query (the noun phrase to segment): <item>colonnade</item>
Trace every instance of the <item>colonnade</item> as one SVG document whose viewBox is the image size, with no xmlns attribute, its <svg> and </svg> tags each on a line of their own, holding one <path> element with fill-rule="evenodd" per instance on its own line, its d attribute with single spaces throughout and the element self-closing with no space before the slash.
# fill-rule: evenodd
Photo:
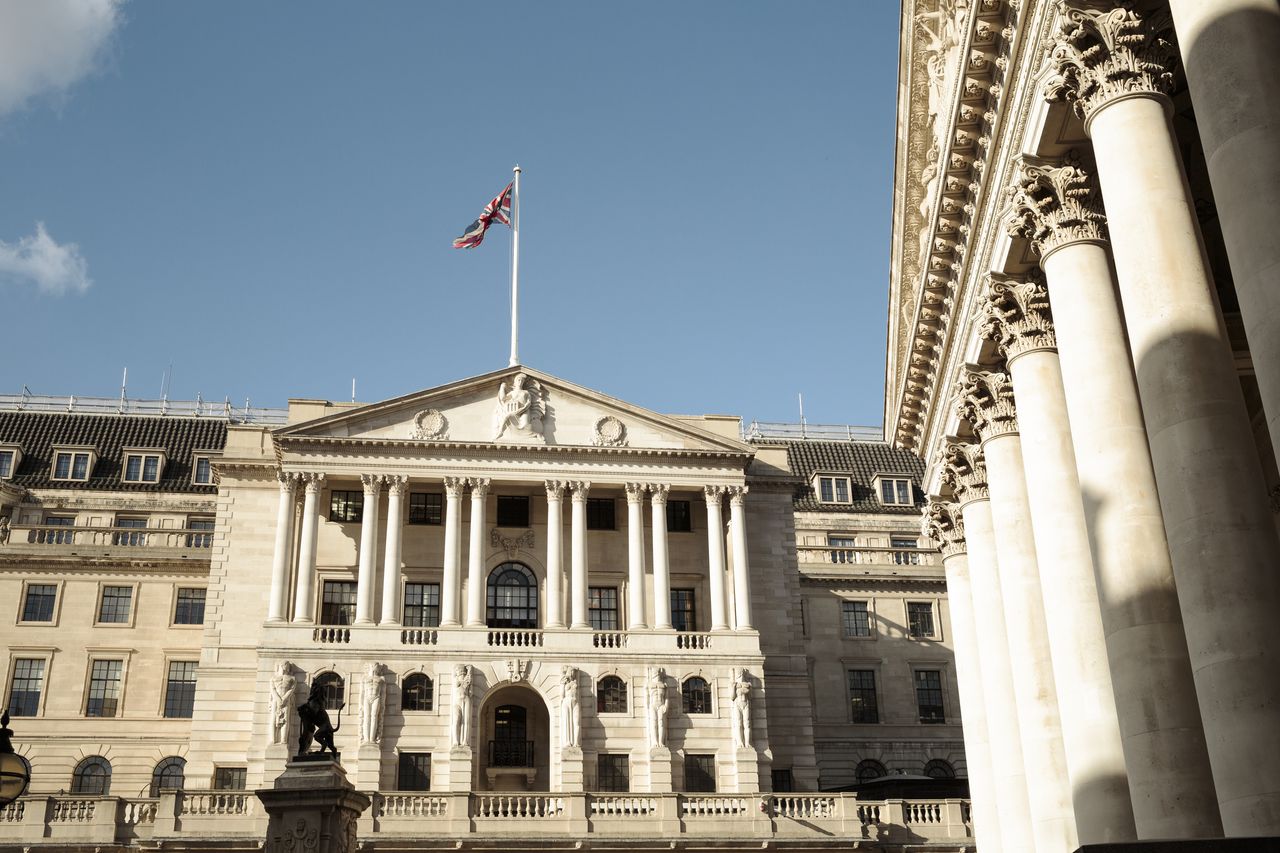
<svg viewBox="0 0 1280 853">
<path fill-rule="evenodd" d="M 1053 162 L 1025 155 L 1015 164 L 1007 226 L 1037 253 L 1039 269 L 987 276 L 979 335 L 993 343 L 993 362 L 965 369 L 954 391 L 961 430 L 944 448 L 942 495 L 932 497 L 925 530 L 943 544 L 958 670 L 972 684 L 961 691 L 980 849 L 1066 851 L 1078 844 L 1280 834 L 1280 645 L 1268 640 L 1280 603 L 1280 548 L 1251 427 L 1169 115 L 1176 47 L 1167 14 L 1142 15 L 1127 3 L 1103 11 L 1071 0 L 1061 4 L 1044 95 L 1070 104 L 1083 120 L 1093 148 Z M 1274 231 L 1277 215 L 1265 192 L 1238 185 L 1239 161 L 1209 167 L 1226 229 L 1254 217 L 1255 246 L 1227 239 L 1233 267 L 1244 256 L 1246 274 L 1235 278 L 1257 373 L 1275 442 L 1280 400 L 1280 363 L 1273 359 L 1278 319 L 1274 236 L 1260 238 L 1258 221 Z M 1224 126 L 1249 108 L 1239 97 L 1201 113 L 1202 136 L 1232 138 L 1230 149 L 1265 161 L 1271 185 L 1280 137 L 1280 100 L 1271 90 L 1259 94 L 1264 119 L 1244 135 Z M 1279 7 L 1270 10 L 1272 29 L 1242 34 L 1243 53 L 1219 52 L 1229 71 L 1187 62 L 1194 96 L 1220 98 L 1205 82 L 1237 75 L 1260 88 L 1280 77 L 1280 52 L 1259 47 L 1280 32 Z M 1172 0 L 1175 17 L 1209 28 L 1215 15 L 1244 3 Z"/>
<path fill-rule="evenodd" d="M 486 626 L 486 503 L 491 484 L 490 478 L 444 477 L 442 581 L 440 596 L 440 627 Z M 362 474 L 363 497 L 354 625 L 400 625 L 403 510 L 409 479 L 404 475 Z M 317 538 L 324 473 L 278 472 L 280 492 L 267 622 L 287 622 L 290 576 L 294 577 L 292 622 L 314 622 Z M 543 628 L 591 629 L 588 613 L 589 569 L 586 508 L 591 482 L 550 480 L 544 482 L 546 497 L 546 607 Z M 628 555 L 627 630 L 671 630 L 669 550 L 667 524 L 668 483 L 626 483 Z M 707 515 L 708 588 L 711 631 L 751 630 L 750 577 L 745 528 L 745 486 L 704 486 Z M 652 608 L 646 603 L 644 507 L 646 496 L 651 508 Z M 465 608 L 462 599 L 462 499 L 469 494 L 470 510 Z M 564 608 L 564 500 L 567 493 L 570 501 L 568 620 Z M 387 521 L 380 581 L 377 558 L 380 503 L 384 485 L 387 493 Z M 291 564 L 297 488 L 304 492 L 296 565 Z M 726 534 L 722 506 L 727 496 L 730 510 L 728 525 L 730 568 L 726 570 Z M 381 612 L 375 615 L 375 591 L 381 586 Z M 732 587 L 726 583 L 726 571 L 732 571 Z M 649 609 L 653 614 L 652 627 L 646 619 Z"/>
</svg>

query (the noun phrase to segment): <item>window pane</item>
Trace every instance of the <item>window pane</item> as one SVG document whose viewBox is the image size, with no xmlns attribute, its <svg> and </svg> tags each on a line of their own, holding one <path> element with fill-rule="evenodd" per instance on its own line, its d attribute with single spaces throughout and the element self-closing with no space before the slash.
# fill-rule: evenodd
<svg viewBox="0 0 1280 853">
<path fill-rule="evenodd" d="M 80 480 L 87 479 L 89 458 L 88 454 L 79 453 L 75 455 L 72 476 L 75 479 Z"/>
<path fill-rule="evenodd" d="M 433 706 L 433 683 L 429 677 L 421 673 L 416 673 L 405 678 L 402 685 L 401 700 L 402 711 L 431 711 Z"/>
<path fill-rule="evenodd" d="M 60 453 L 55 456 L 55 468 L 54 477 L 57 479 L 67 479 L 70 475 L 72 454 Z"/>
<path fill-rule="evenodd" d="M 72 793 L 77 794 L 97 796 L 105 796 L 109 794 L 111 775 L 111 765 L 103 758 L 96 756 L 83 760 L 73 773 L 72 786 Z"/>
<path fill-rule="evenodd" d="M 589 498 L 586 505 L 587 529 L 592 530 L 614 530 L 616 523 L 614 498 Z"/>
<path fill-rule="evenodd" d="M 835 481 L 836 497 L 836 501 L 842 503 L 850 503 L 849 486 L 849 481 L 845 478 L 837 478 Z"/>
<path fill-rule="evenodd" d="M 407 627 L 438 627 L 440 620 L 440 585 L 436 583 L 406 583 L 402 619 L 402 624 Z"/>
<path fill-rule="evenodd" d="M 196 683 L 196 662 L 192 661 L 170 661 L 165 701 L 164 716 L 171 718 L 192 718 Z"/>
<path fill-rule="evenodd" d="M 113 717 L 117 716 L 123 662 L 119 660 L 94 660 L 91 667 L 90 686 L 85 715 L 91 717 Z"/>
<path fill-rule="evenodd" d="M 897 496 L 897 503 L 904 505 L 909 505 L 912 503 L 910 481 L 906 480 L 896 480 Z"/>
<path fill-rule="evenodd" d="M 151 797 L 157 797 L 161 791 L 170 790 L 179 790 L 184 787 L 185 765 L 185 759 L 178 757 L 170 757 L 161 761 L 153 771 Z"/>
<path fill-rule="evenodd" d="M 694 589 L 671 589 L 670 594 L 671 612 L 673 628 L 678 631 L 696 631 L 697 629 L 694 593 Z"/>
<path fill-rule="evenodd" d="M 316 677 L 315 684 L 320 686 L 324 697 L 326 710 L 337 711 L 345 701 L 345 681 L 335 672 L 325 672 Z"/>
<path fill-rule="evenodd" d="M 0 451 L 0 478 L 8 478 L 12 476 L 13 472 L 14 451 Z"/>
<path fill-rule="evenodd" d="M 147 482 L 156 482 L 158 479 L 159 465 L 159 456 L 147 456 L 145 459 L 142 479 Z"/>
<path fill-rule="evenodd" d="M 910 602 L 907 604 L 908 610 L 909 633 L 911 637 L 920 638 L 925 638 L 934 636 L 933 606 L 928 602 Z"/>
<path fill-rule="evenodd" d="M 703 792 L 710 793 L 716 791 L 715 766 L 715 755 L 685 755 L 685 792 L 696 793 Z"/>
<path fill-rule="evenodd" d="M 627 713 L 627 690 L 626 683 L 619 677 L 610 675 L 600 679 L 597 685 L 597 713 Z"/>
<path fill-rule="evenodd" d="M 186 547 L 205 548 L 211 548 L 215 523 L 213 519 L 187 519 L 187 529 L 195 531 L 206 531 L 208 532 L 192 533 L 185 537 Z"/>
<path fill-rule="evenodd" d="M 529 527 L 530 511 L 530 500 L 528 496 L 511 496 L 499 495 L 496 499 L 496 524 L 500 527 L 513 527 L 522 528 Z"/>
<path fill-rule="evenodd" d="M 438 525 L 442 523 L 442 495 L 438 493 L 410 493 L 408 523 L 418 525 Z"/>
<path fill-rule="evenodd" d="M 928 670 L 916 670 L 915 676 L 917 699 L 919 710 L 920 722 L 927 724 L 941 724 L 945 722 L 943 703 L 940 671 Z"/>
<path fill-rule="evenodd" d="M 712 701 L 710 685 L 707 681 L 699 677 L 691 677 L 683 682 L 681 687 L 683 711 L 687 714 L 712 714 Z"/>
<path fill-rule="evenodd" d="M 197 484 L 208 484 L 212 483 L 211 463 L 207 457 L 198 457 L 196 461 L 194 481 Z"/>
<path fill-rule="evenodd" d="M 57 586 L 50 584 L 32 584 L 27 586 L 23 610 L 22 621 L 35 622 L 47 622 L 52 621 L 56 599 Z"/>
<path fill-rule="evenodd" d="M 669 532 L 690 532 L 692 528 L 690 504 L 689 500 L 667 500 L 667 528 Z"/>
<path fill-rule="evenodd" d="M 357 589 L 357 583 L 346 581 L 325 581 L 322 598 L 321 624 L 328 625 L 349 625 L 354 621 Z"/>
<path fill-rule="evenodd" d="M 536 628 L 538 616 L 538 585 L 533 573 L 523 564 L 513 562 L 501 564 L 490 575 L 488 580 L 486 621 L 489 627 L 512 628 Z"/>
<path fill-rule="evenodd" d="M 146 546 L 146 532 L 118 532 L 112 534 L 112 541 L 114 545 L 134 547 Z M 147 526 L 147 520 L 142 518 L 123 518 L 117 517 L 114 526 L 121 531 L 145 531 Z"/>
<path fill-rule="evenodd" d="M 353 491 L 336 490 L 331 493 L 331 500 L 329 520 L 333 522 L 344 523 L 354 523 L 362 521 L 363 505 L 363 491 Z"/>
<path fill-rule="evenodd" d="M 397 782 L 397 791 L 430 791 L 430 766 L 431 756 L 427 753 L 400 753 L 399 758 Z"/>
<path fill-rule="evenodd" d="M 140 480 L 142 457 L 137 455 L 129 455 L 126 460 L 125 480 L 130 481 L 136 481 Z"/>
<path fill-rule="evenodd" d="M 247 769 L 235 767 L 221 767 L 215 769 L 215 774 L 213 788 L 217 790 L 245 790 L 247 780 Z"/>
<path fill-rule="evenodd" d="M 206 590 L 202 588 L 179 588 L 174 620 L 175 624 L 185 624 L 196 625 L 203 624 L 206 595 Z"/>
<path fill-rule="evenodd" d="M 823 502 L 834 502 L 834 489 L 833 478 L 824 477 L 820 479 L 820 500 Z"/>
<path fill-rule="evenodd" d="M 42 692 L 46 660 L 40 659 L 26 659 L 20 658 L 15 660 L 8 710 L 11 715 L 16 717 L 37 716 L 39 709 L 40 697 Z"/>
<path fill-rule="evenodd" d="M 794 790 L 792 771 L 789 767 L 784 769 L 774 769 L 771 771 L 772 789 L 774 793 L 788 793 Z"/>
<path fill-rule="evenodd" d="M 845 637 L 871 637 L 868 603 L 864 601 L 842 601 L 842 616 L 843 632 Z"/>
<path fill-rule="evenodd" d="M 590 587 L 588 591 L 588 607 L 590 624 L 594 630 L 607 631 L 619 630 L 617 589 L 610 587 Z"/>
<path fill-rule="evenodd" d="M 629 792 L 629 759 L 628 755 L 610 754 L 599 754 L 597 768 L 597 790 L 601 792 Z"/>
<path fill-rule="evenodd" d="M 132 586 L 105 586 L 103 589 L 98 618 L 98 623 L 125 623 L 129 621 L 132 593 Z"/>
<path fill-rule="evenodd" d="M 873 670 L 849 670 L 848 675 L 852 722 L 863 724 L 873 724 L 879 722 L 875 680 L 875 674 Z"/>
<path fill-rule="evenodd" d="M 892 480 L 881 480 L 881 498 L 883 503 L 890 504 L 895 503 L 895 488 Z"/>
</svg>

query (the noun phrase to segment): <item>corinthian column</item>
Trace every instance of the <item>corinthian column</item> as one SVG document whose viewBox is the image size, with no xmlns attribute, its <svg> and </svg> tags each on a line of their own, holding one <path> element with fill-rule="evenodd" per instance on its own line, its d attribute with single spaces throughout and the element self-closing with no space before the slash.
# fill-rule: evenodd
<svg viewBox="0 0 1280 853">
<path fill-rule="evenodd" d="M 587 609 L 587 565 L 586 506 L 590 483 L 578 481 L 569 484 L 572 489 L 571 524 L 571 628 L 590 628 Z"/>
<path fill-rule="evenodd" d="M 401 573 L 403 514 L 403 497 L 407 488 L 408 477 L 401 475 L 389 475 L 385 478 L 388 484 L 388 497 L 381 612 L 380 625 L 399 625 L 401 610 Z"/>
<path fill-rule="evenodd" d="M 988 809 L 988 823 L 998 817 L 998 837 L 1002 853 L 1029 853 L 1034 850 L 1030 805 L 1009 643 L 983 451 L 974 444 L 953 442 L 946 447 L 943 483 L 952 491 L 961 512 L 966 541 L 974 620 L 976 659 L 987 728 L 987 744 L 998 744 L 998 748 L 989 750 L 996 816 Z M 963 706 L 966 745 L 970 736 L 969 728 L 981 725 L 969 718 L 968 706 Z M 965 677 L 959 675 L 959 644 L 957 648 L 957 667 L 963 692 Z M 975 819 L 975 823 L 983 817 L 981 808 Z M 982 782 L 971 779 L 971 786 Z"/>
<path fill-rule="evenodd" d="M 646 628 L 644 595 L 645 589 L 645 578 L 643 504 L 646 486 L 639 483 L 627 483 L 626 488 L 628 515 L 628 630 L 634 631 Z"/>
<path fill-rule="evenodd" d="M 544 482 L 547 504 L 547 577 L 546 581 L 547 613 L 545 625 L 549 628 L 564 628 L 562 583 L 563 577 L 563 534 L 562 501 L 567 483 L 549 480 Z"/>
<path fill-rule="evenodd" d="M 280 491 L 267 622 L 277 623 L 286 621 L 290 551 L 293 539 L 293 528 L 296 490 L 299 479 L 298 473 L 277 472 Z"/>
<path fill-rule="evenodd" d="M 981 441 L 987 469 L 1002 600 L 1005 608 L 1010 656 L 1022 744 L 1036 853 L 1068 853 L 1078 846 L 1044 606 L 1017 420 L 1009 378 L 1004 372 L 975 370 L 965 375 L 961 386 L 959 409 L 962 418 L 970 422 Z"/>
<path fill-rule="evenodd" d="M 468 558 L 467 626 L 484 626 L 486 623 L 484 611 L 484 551 L 485 505 L 490 482 L 489 478 L 470 478 L 468 482 L 471 490 L 471 505 Z"/>
<path fill-rule="evenodd" d="M 668 542 L 666 516 L 666 505 L 669 489 L 667 484 L 649 484 L 647 487 L 651 497 L 652 525 L 653 576 L 654 590 L 654 629 L 671 629 L 670 583 L 668 561 Z"/>
<path fill-rule="evenodd" d="M 745 526 L 745 497 L 749 488 L 745 486 L 727 486 L 730 502 L 730 539 L 732 547 L 732 560 L 734 579 L 734 596 L 735 630 L 749 630 L 753 628 L 751 617 L 751 600 L 750 577 Z"/>
<path fill-rule="evenodd" d="M 318 528 L 318 498 L 325 475 L 318 473 L 301 474 L 301 480 L 305 486 L 301 533 L 300 537 L 294 606 L 294 622 L 308 623 L 314 621 L 315 562 Z"/>
<path fill-rule="evenodd" d="M 1280 210 L 1275 202 L 1280 196 L 1280 61 L 1280 5 L 1274 0 L 1170 0 L 1169 5 L 1176 25 L 1185 74 L 1193 99 L 1197 129 L 1201 140 L 1255 372 L 1276 457 L 1280 460 L 1280 288 L 1276 284 L 1280 269 Z"/>
<path fill-rule="evenodd" d="M 1102 594 L 1100 606 L 1138 838 L 1191 838 L 1220 836 L 1221 826 L 1152 465 L 1109 260 L 1103 216 L 1094 183 L 1073 156 L 1060 165 L 1023 157 L 1010 196 L 1013 205 L 1006 225 L 1012 235 L 1027 238 L 1041 259 L 1052 307 L 1066 403 L 1095 570 Z"/>
<path fill-rule="evenodd" d="M 988 716 L 984 694 L 972 589 L 963 521 L 960 508 L 954 503 L 932 496 L 923 523 L 923 534 L 940 543 L 947 586 L 947 598 L 951 619 L 952 642 L 963 722 L 962 728 L 977 847 L 985 853 L 1001 851 L 999 799 L 996 793 L 988 728 Z"/>
<path fill-rule="evenodd" d="M 707 520 L 709 591 L 711 602 L 711 630 L 728 630 L 726 614 L 724 532 L 721 503 L 726 490 L 723 486 L 704 486 Z"/>
<path fill-rule="evenodd" d="M 1097 844 L 1136 840 L 1136 832 L 1083 502 L 1070 430 L 1047 289 L 1037 269 L 1022 279 L 991 275 L 984 335 L 994 340 L 1010 371 L 1017 403 L 1030 519 L 1043 602 L 1079 844 Z"/>
<path fill-rule="evenodd" d="M 1167 14 L 1139 15 L 1128 3 L 1103 13 L 1071 2 L 1061 19 L 1052 56 L 1056 73 L 1049 81 L 1048 97 L 1072 103 L 1094 144 L 1128 330 L 1224 830 L 1228 836 L 1280 834 L 1280 673 L 1280 645 L 1258 640 L 1269 635 L 1280 605 L 1280 551 L 1251 430 L 1169 117 L 1174 49 Z"/>
<path fill-rule="evenodd" d="M 467 484 L 466 478 L 456 477 L 445 477 L 444 482 L 446 498 L 443 567 L 443 580 L 441 594 L 441 627 L 460 626 L 460 596 L 461 518 L 461 499 Z"/>
<path fill-rule="evenodd" d="M 374 625 L 373 614 L 375 583 L 379 501 L 383 475 L 361 474 L 363 490 L 363 500 L 357 588 L 356 615 L 353 625 Z"/>
</svg>

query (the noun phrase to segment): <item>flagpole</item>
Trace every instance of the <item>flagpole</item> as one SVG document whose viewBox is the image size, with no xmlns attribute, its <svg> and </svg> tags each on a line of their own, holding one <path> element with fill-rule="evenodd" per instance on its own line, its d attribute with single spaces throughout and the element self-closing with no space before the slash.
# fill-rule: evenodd
<svg viewBox="0 0 1280 853">
<path fill-rule="evenodd" d="M 517 164 L 514 169 L 512 206 L 512 272 L 511 295 L 511 329 L 510 366 L 515 366 L 519 363 L 518 348 L 518 312 L 519 308 L 518 291 L 519 245 L 519 188 L 521 168 Z"/>
</svg>

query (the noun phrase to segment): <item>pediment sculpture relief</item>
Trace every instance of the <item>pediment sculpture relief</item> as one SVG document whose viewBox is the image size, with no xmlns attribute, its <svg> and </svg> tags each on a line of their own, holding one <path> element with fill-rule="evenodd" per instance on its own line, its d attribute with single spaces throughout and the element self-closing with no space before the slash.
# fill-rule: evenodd
<svg viewBox="0 0 1280 853">
<path fill-rule="evenodd" d="M 545 442 L 543 419 L 546 413 L 545 399 L 546 393 L 539 382 L 524 373 L 517 373 L 513 379 L 509 390 L 505 382 L 500 384 L 494 411 L 494 442 L 505 437 L 508 441 Z"/>
</svg>

